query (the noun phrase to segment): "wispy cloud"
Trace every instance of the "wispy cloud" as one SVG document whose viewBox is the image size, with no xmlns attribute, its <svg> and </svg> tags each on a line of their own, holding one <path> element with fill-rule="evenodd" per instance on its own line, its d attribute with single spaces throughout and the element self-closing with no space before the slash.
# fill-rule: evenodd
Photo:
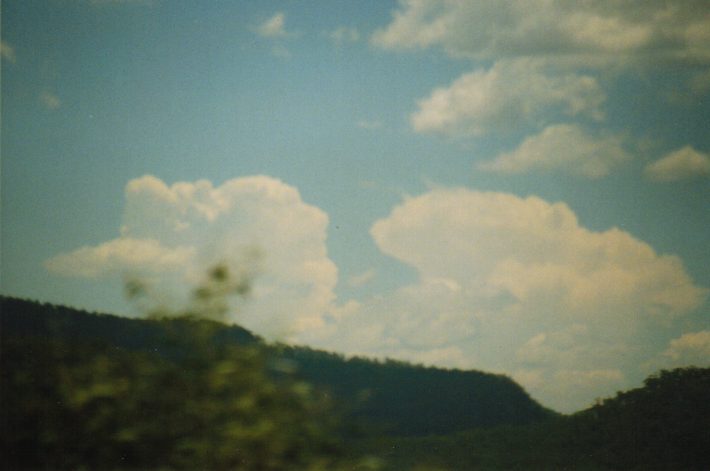
<svg viewBox="0 0 710 471">
<path fill-rule="evenodd" d="M 493 59 L 523 57 L 542 57 L 560 63 L 591 65 L 676 62 L 689 64 L 710 62 L 710 45 L 707 34 L 710 29 L 710 17 L 706 14 L 707 3 L 701 0 L 678 2 L 670 6 L 665 2 L 579 2 L 536 0 L 521 2 L 488 2 L 484 1 L 446 2 L 435 0 L 407 0 L 402 2 L 389 25 L 373 34 L 372 41 L 377 46 L 393 49 L 406 49 L 439 46 L 452 56 L 480 59 Z"/>
<path fill-rule="evenodd" d="M 477 168 L 484 171 L 506 174 L 524 173 L 532 171 L 553 172 L 557 171 L 589 178 L 599 178 L 607 175 L 615 168 L 632 158 L 623 147 L 621 138 L 617 136 L 593 136 L 579 126 L 565 124 L 548 127 L 539 134 L 526 138 L 516 150 L 499 155 L 496 159 L 478 164 Z"/>
<path fill-rule="evenodd" d="M 467 135 L 478 136 L 494 131 L 515 130 L 527 125 L 534 125 L 550 115 L 564 117 L 584 116 L 597 120 L 604 118 L 601 106 L 606 98 L 596 79 L 590 76 L 574 73 L 552 74 L 538 64 L 525 61 L 497 62 L 489 70 L 480 70 L 464 75 L 453 82 L 450 86 L 435 89 L 429 97 L 419 101 L 417 111 L 410 117 L 414 130 L 421 132 L 432 132 L 451 135 Z"/>
<path fill-rule="evenodd" d="M 286 15 L 282 12 L 277 12 L 271 17 L 260 24 L 257 29 L 259 35 L 266 38 L 283 38 L 289 35 L 285 28 Z"/>
<path fill-rule="evenodd" d="M 710 329 L 704 331 L 688 333 L 670 341 L 668 349 L 662 354 L 676 362 L 682 361 L 683 364 L 693 364 L 700 366 L 710 363 Z"/>
<path fill-rule="evenodd" d="M 669 182 L 699 178 L 705 178 L 710 177 L 710 155 L 700 152 L 690 146 L 685 146 L 648 165 L 645 169 L 645 173 L 646 177 L 652 180 L 662 182 Z"/>
<path fill-rule="evenodd" d="M 643 363 L 642 367 L 648 372 L 654 372 L 660 369 L 668 369 L 692 365 L 700 367 L 710 366 L 710 330 L 699 330 L 701 331 L 687 332 L 669 341 L 666 349 L 654 357 Z"/>
<path fill-rule="evenodd" d="M 447 86 L 436 87 L 428 97 L 419 100 L 417 111 L 409 117 L 414 131 L 454 136 L 477 137 L 492 133 L 521 132 L 537 132 L 552 123 L 575 122 L 591 119 L 599 121 L 604 117 L 605 86 L 625 71 L 634 68 L 650 71 L 672 64 L 687 75 L 710 67 L 710 16 L 706 15 L 707 3 L 702 0 L 674 3 L 671 7 L 665 2 L 573 2 L 558 0 L 533 0 L 521 2 L 402 0 L 396 9 L 389 24 L 373 33 L 370 38 L 371 45 L 392 51 L 415 50 L 430 48 L 440 50 L 449 57 L 471 61 L 476 67 Z M 708 75 L 701 72 L 690 81 L 689 88 L 696 94 L 708 91 Z"/>
<path fill-rule="evenodd" d="M 168 271 L 173 271 L 192 263 L 195 252 L 194 248 L 185 246 L 166 247 L 154 239 L 136 239 L 128 237 L 112 240 L 93 247 L 83 247 L 69 253 L 59 255 L 48 260 L 45 265 L 50 272 L 58 275 L 88 278 L 96 278 L 108 275 L 120 275 L 127 271 L 132 271 L 144 274 L 161 273 Z"/>
<path fill-rule="evenodd" d="M 271 52 L 273 56 L 283 59 L 287 59 L 292 56 L 291 51 L 285 46 L 285 41 L 294 38 L 298 36 L 297 32 L 287 31 L 286 26 L 286 16 L 284 12 L 278 12 L 255 27 L 256 33 L 261 37 L 271 42 Z"/>
<path fill-rule="evenodd" d="M 14 47 L 5 41 L 0 41 L 0 55 L 2 60 L 6 60 L 12 63 L 16 63 L 16 56 Z"/>
</svg>

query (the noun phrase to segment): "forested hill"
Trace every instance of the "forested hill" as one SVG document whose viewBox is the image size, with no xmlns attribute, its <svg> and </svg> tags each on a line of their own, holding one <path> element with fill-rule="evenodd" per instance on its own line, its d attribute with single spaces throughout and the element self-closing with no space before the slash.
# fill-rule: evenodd
<svg viewBox="0 0 710 471">
<path fill-rule="evenodd" d="M 347 359 L 340 355 L 299 347 L 268 345 L 261 339 L 243 328 L 235 326 L 220 326 L 215 337 L 218 342 L 260 346 L 267 350 L 278 365 L 294 369 L 297 375 L 334 397 L 338 403 L 346 405 L 350 416 L 385 433 L 411 436 L 448 433 L 482 427 L 525 424 L 541 421 L 556 415 L 535 402 L 522 388 L 508 377 L 481 372 L 438 369 L 391 361 L 382 362 L 357 358 Z M 73 343 L 102 344 L 123 350 L 148 352 L 168 357 L 179 353 L 166 341 L 168 330 L 189 336 L 195 320 L 148 320 L 124 318 L 106 314 L 93 314 L 65 307 L 55 306 L 11 298 L 1 297 L 0 317 L 3 340 L 41 338 Z"/>
</svg>

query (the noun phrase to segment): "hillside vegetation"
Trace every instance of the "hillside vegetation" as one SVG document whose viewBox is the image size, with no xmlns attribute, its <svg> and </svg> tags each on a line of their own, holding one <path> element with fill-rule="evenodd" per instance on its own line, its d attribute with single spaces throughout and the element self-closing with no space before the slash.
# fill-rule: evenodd
<svg viewBox="0 0 710 471">
<path fill-rule="evenodd" d="M 348 359 L 339 355 L 307 348 L 268 344 L 241 327 L 223 325 L 212 321 L 181 318 L 149 319 L 131 319 L 108 315 L 91 314 L 64 307 L 39 304 L 5 297 L 2 301 L 2 319 L 4 335 L 16 337 L 40 337 L 75 343 L 100 343 L 128 351 L 148 352 L 171 358 L 185 354 L 184 349 L 196 323 L 213 326 L 210 341 L 220 345 L 236 345 L 258 347 L 277 367 L 292 369 L 295 376 L 334 396 L 349 408 L 351 416 L 381 431 L 397 435 L 419 435 L 438 434 L 506 424 L 523 424 L 543 420 L 555 414 L 536 403 L 516 382 L 504 376 L 474 371 L 448 370 L 422 367 L 394 361 L 378 361 L 359 358 Z"/>
<path fill-rule="evenodd" d="M 689 368 L 661 372 L 647 379 L 643 387 L 618 394 L 570 417 L 553 413 L 533 401 L 522 388 L 507 377 L 472 371 L 442 370 L 389 361 L 378 362 L 292 346 L 270 345 L 242 328 L 185 315 L 178 318 L 128 319 L 1 297 L 1 421 L 3 462 L 12 469 L 109 469 L 374 470 L 581 469 L 710 469 L 710 368 Z"/>
</svg>

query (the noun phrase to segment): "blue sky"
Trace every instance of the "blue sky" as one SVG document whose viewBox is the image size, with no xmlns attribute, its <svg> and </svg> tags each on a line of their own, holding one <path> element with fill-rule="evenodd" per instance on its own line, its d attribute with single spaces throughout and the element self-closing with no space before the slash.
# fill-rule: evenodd
<svg viewBox="0 0 710 471">
<path fill-rule="evenodd" d="M 254 246 L 263 253 L 252 297 L 231 318 L 265 336 L 353 354 L 392 357 L 439 366 L 482 369 L 510 374 L 544 404 L 562 411 L 578 410 L 599 397 L 633 385 L 658 368 L 707 363 L 710 356 L 710 208 L 710 10 L 706 1 L 621 3 L 604 1 L 580 7 L 574 2 L 453 2 L 428 0 L 395 2 L 182 2 L 127 0 L 3 1 L 2 38 L 2 293 L 125 315 L 139 314 L 123 297 L 123 279 L 136 276 L 151 282 L 157 298 L 177 300 L 217 259 L 239 266 Z"/>
</svg>

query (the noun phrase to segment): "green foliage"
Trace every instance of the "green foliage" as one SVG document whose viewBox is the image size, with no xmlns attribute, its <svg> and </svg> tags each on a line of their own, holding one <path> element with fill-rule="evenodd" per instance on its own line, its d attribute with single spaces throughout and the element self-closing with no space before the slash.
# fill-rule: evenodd
<svg viewBox="0 0 710 471">
<path fill-rule="evenodd" d="M 662 372 L 647 379 L 643 387 L 617 394 L 580 413 L 565 417 L 543 410 L 507 377 L 476 372 L 448 371 L 389 361 L 380 362 L 281 345 L 268 345 L 245 330 L 216 322 L 224 316 L 225 301 L 209 298 L 245 294 L 245 284 L 231 283 L 229 270 L 216 270 L 182 313 L 151 309 L 149 320 L 134 320 L 80 313 L 69 309 L 4 298 L 0 299 L 2 330 L 0 381 L 1 451 L 6 469 L 173 469 L 427 471 L 571 469 L 580 470 L 710 470 L 710 368 L 686 368 Z M 359 420 L 360 427 L 350 426 L 353 419 Z M 143 287 L 135 285 L 138 298 Z"/>
<path fill-rule="evenodd" d="M 185 313 L 160 312 L 160 316 L 179 317 L 181 322 L 169 323 L 158 352 L 123 350 L 110 345 L 94 345 L 84 342 L 74 343 L 55 338 L 29 337 L 4 338 L 2 345 L 2 448 L 5 464 L 14 469 L 131 469 L 329 470 L 338 468 L 342 449 L 329 401 L 306 383 L 282 371 L 276 376 L 269 370 L 270 354 L 261 344 L 239 345 L 225 343 L 216 338 L 220 324 L 202 318 L 221 319 L 226 309 L 226 295 L 247 293 L 247 284 L 232 282 L 226 268 L 217 267 L 205 285 L 197 290 L 194 302 Z M 139 294 L 142 288 L 134 283 L 128 290 Z"/>
<path fill-rule="evenodd" d="M 476 470 L 529 470 L 552 469 L 595 470 L 710 470 L 710 368 L 689 367 L 659 373 L 648 378 L 643 387 L 619 393 L 589 409 L 574 415 L 523 426 L 511 426 L 475 430 L 454 434 L 426 437 L 389 437 L 363 441 L 359 446 L 386 459 L 383 471 L 398 471 L 420 465 L 455 471 Z"/>
<path fill-rule="evenodd" d="M 614 397 L 605 400 L 591 408 L 578 414 L 573 418 L 577 433 L 581 434 L 597 445 L 594 450 L 590 450 L 599 461 L 612 467 L 630 469 L 710 469 L 710 368 L 689 367 L 660 372 L 646 379 L 643 387 L 619 393 Z"/>
<path fill-rule="evenodd" d="M 2 368 L 2 400 L 3 456 L 16 468 L 48 467 L 52 469 L 120 469 L 124 468 L 272 470 L 293 469 L 320 469 L 334 462 L 340 451 L 326 403 L 305 383 L 287 378 L 275 381 L 267 375 L 266 358 L 258 348 L 233 346 L 195 353 L 178 361 L 168 360 L 153 354 L 112 350 L 105 347 L 77 346 L 38 340 L 10 341 L 3 344 L 3 364 L 13 364 L 13 369 Z"/>
<path fill-rule="evenodd" d="M 85 313 L 61 307 L 49 306 L 3 297 L 1 317 L 4 331 L 14 336 L 46 336 L 73 342 L 84 342 L 99 339 L 113 346 L 130 350 L 157 352 L 166 358 L 181 358 L 190 341 L 196 341 L 200 329 L 207 328 L 215 343 L 223 345 L 259 346 L 280 369 L 286 364 L 292 373 L 334 398 L 348 426 L 355 423 L 367 433 L 377 430 L 392 435 L 418 435 L 445 434 L 474 428 L 540 422 L 556 415 L 538 404 L 516 383 L 504 376 L 475 371 L 450 370 L 412 365 L 401 362 L 354 358 L 347 359 L 341 355 L 300 347 L 265 344 L 262 340 L 238 326 L 228 326 L 214 322 L 196 322 L 195 312 L 202 312 L 194 302 L 176 318 L 176 313 L 158 309 L 145 309 L 149 319 L 131 319 Z M 219 312 L 213 309 L 211 318 L 220 318 Z M 350 426 L 348 436 L 359 435 Z M 146 295 L 137 295 L 139 301 Z"/>
<path fill-rule="evenodd" d="M 553 412 L 545 409 L 537 403 L 517 384 L 508 377 L 476 371 L 446 370 L 439 368 L 416 366 L 402 362 L 389 360 L 378 362 L 360 358 L 345 359 L 339 356 L 305 348 L 293 348 L 285 347 L 281 354 L 298 364 L 301 374 L 314 383 L 331 389 L 336 396 L 348 399 L 353 405 L 350 417 L 366 424 L 368 429 L 377 428 L 388 435 L 415 436 L 452 433 L 478 427 L 487 427 L 538 422 L 556 416 Z"/>
</svg>

